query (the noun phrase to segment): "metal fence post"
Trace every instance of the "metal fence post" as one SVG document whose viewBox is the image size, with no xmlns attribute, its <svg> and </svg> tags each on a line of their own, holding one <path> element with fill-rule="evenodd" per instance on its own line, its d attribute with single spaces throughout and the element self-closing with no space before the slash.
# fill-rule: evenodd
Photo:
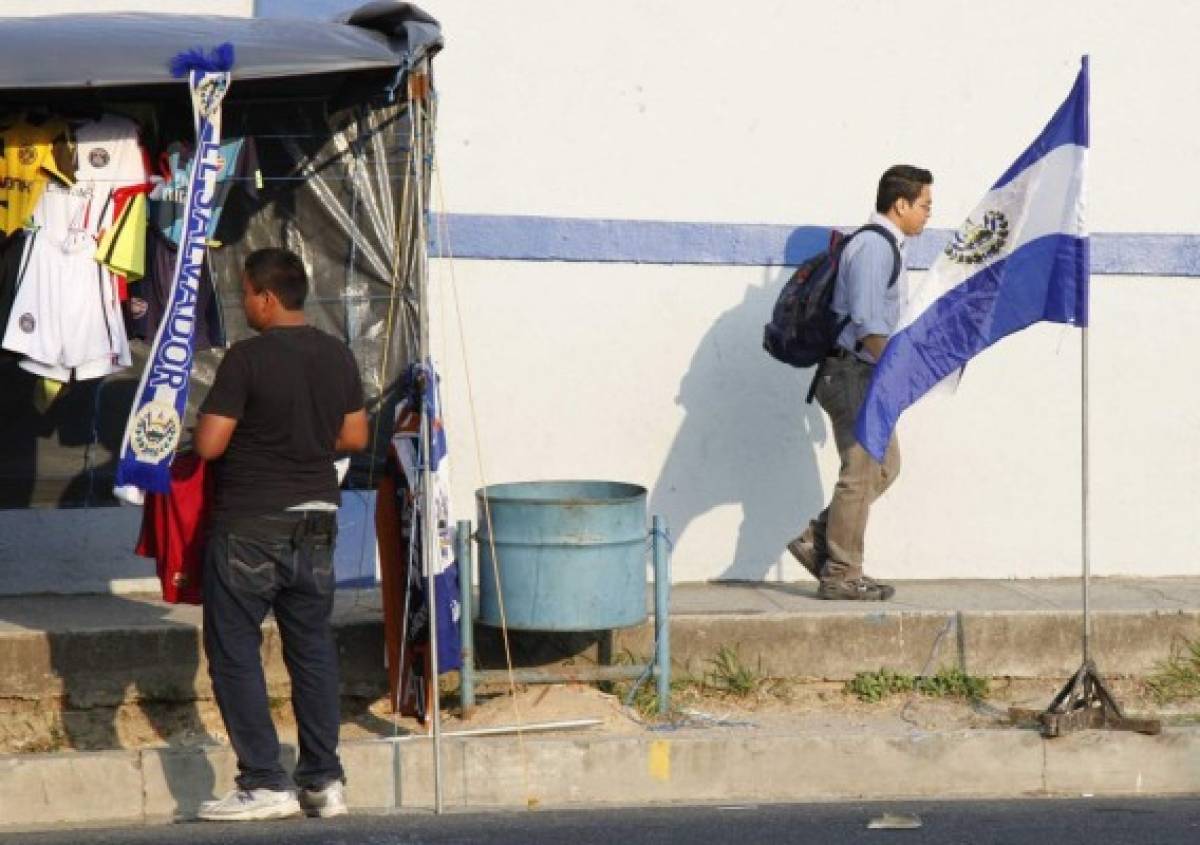
<svg viewBox="0 0 1200 845">
<path fill-rule="evenodd" d="M 652 544 L 654 568 L 655 590 L 655 660 L 657 667 L 657 692 L 660 715 L 665 715 L 670 710 L 670 658 L 669 625 L 670 567 L 666 523 L 663 517 L 656 515 L 652 519 Z"/>
<path fill-rule="evenodd" d="M 468 520 L 458 520 L 455 534 L 456 556 L 459 568 L 461 665 L 460 672 L 460 701 L 463 718 L 466 718 L 470 710 L 475 705 L 474 686 L 475 676 L 473 634 L 473 579 L 474 571 L 471 534 L 472 523 Z"/>
</svg>

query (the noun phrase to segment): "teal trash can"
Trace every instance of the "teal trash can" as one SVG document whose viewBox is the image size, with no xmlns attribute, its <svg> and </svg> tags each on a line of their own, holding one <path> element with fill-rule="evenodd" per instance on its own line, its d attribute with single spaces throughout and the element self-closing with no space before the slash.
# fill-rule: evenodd
<svg viewBox="0 0 1200 845">
<path fill-rule="evenodd" d="M 479 621 L 491 626 L 540 631 L 589 631 L 634 626 L 646 620 L 647 489 L 618 481 L 526 481 L 491 485 L 476 492 L 479 595 Z"/>
</svg>

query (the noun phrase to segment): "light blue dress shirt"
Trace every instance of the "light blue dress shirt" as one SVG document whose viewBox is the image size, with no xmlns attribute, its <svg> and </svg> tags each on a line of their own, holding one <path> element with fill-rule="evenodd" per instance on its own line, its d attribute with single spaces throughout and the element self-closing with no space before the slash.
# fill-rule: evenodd
<svg viewBox="0 0 1200 845">
<path fill-rule="evenodd" d="M 887 287 L 895 261 L 892 246 L 877 232 L 865 232 L 849 242 L 842 255 L 837 283 L 831 307 L 841 317 L 850 316 L 850 321 L 839 335 L 837 343 L 842 348 L 853 351 L 862 338 L 871 335 L 889 336 L 894 332 L 907 298 L 906 257 L 906 244 L 904 235 L 894 223 L 882 215 L 873 212 L 868 222 L 883 226 L 894 234 L 900 249 L 901 267 L 895 285 Z M 863 348 L 855 353 L 862 360 L 873 363 L 875 359 Z"/>
</svg>

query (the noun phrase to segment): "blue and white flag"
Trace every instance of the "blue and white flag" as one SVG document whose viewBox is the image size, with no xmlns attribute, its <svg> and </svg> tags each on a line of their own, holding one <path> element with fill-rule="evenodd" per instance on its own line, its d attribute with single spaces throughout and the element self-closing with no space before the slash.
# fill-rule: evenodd
<svg viewBox="0 0 1200 845">
<path fill-rule="evenodd" d="M 182 432 L 190 381 L 200 275 L 205 258 L 217 194 L 217 178 L 224 165 L 221 154 L 221 103 L 230 85 L 233 56 L 232 44 L 223 44 L 207 54 L 198 49 L 177 55 L 171 62 L 171 73 L 178 78 L 187 77 L 192 101 L 197 148 L 188 182 L 184 216 L 185 223 L 169 292 L 167 308 L 153 342 L 138 388 L 124 435 L 117 468 L 114 494 L 122 500 L 141 504 L 144 492 L 166 493 L 169 489 L 170 469 Z"/>
<path fill-rule="evenodd" d="M 1074 86 L 1045 129 L 992 187 L 921 281 L 909 288 L 911 298 L 879 361 L 856 422 L 856 438 L 875 459 L 881 461 L 900 414 L 974 356 L 1006 336 L 1040 321 L 1087 325 L 1090 244 L 1084 224 L 1084 174 L 1089 142 L 1089 105 L 1088 60 L 1085 56 Z"/>
</svg>

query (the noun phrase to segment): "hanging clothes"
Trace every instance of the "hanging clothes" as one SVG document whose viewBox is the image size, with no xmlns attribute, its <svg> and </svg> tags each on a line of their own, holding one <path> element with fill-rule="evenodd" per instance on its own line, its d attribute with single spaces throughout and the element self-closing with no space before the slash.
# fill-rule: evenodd
<svg viewBox="0 0 1200 845">
<path fill-rule="evenodd" d="M 459 568 L 454 556 L 453 525 L 450 507 L 447 443 L 441 416 L 436 374 L 429 368 L 413 364 L 402 377 L 401 394 L 387 466 L 377 494 L 376 527 L 379 546 L 385 629 L 385 651 L 390 697 L 394 710 L 424 721 L 437 687 L 431 681 L 427 567 L 421 541 L 424 529 L 420 498 L 420 415 L 423 407 L 428 415 L 432 442 L 431 471 L 437 538 L 434 577 L 437 612 L 438 669 L 441 674 L 461 667 Z"/>
<path fill-rule="evenodd" d="M 151 225 L 169 241 L 177 245 L 182 237 L 183 217 L 194 152 L 192 146 L 184 142 L 175 142 L 159 158 L 159 175 L 161 182 L 151 191 L 149 212 Z M 223 140 L 220 146 L 220 169 L 217 174 L 216 190 L 212 200 L 212 210 L 206 237 L 211 239 L 216 232 L 222 211 L 230 192 L 235 185 L 240 185 L 253 196 L 256 190 L 250 176 L 258 167 L 256 149 L 252 138 L 233 137 Z"/>
<path fill-rule="evenodd" d="M 57 177 L 60 182 L 69 183 L 69 178 L 59 170 L 54 153 L 54 144 L 67 130 L 66 124 L 58 120 L 48 120 L 39 124 L 30 122 L 23 117 L 0 133 L 0 143 L 4 151 L 0 159 L 0 230 L 8 235 L 27 225 L 51 176 Z"/>
<path fill-rule="evenodd" d="M 155 559 L 164 602 L 173 603 L 202 604 L 203 566 L 214 476 L 208 472 L 208 463 L 193 453 L 183 453 L 174 458 L 170 472 L 170 492 L 165 494 L 147 493 L 143 508 L 143 519 L 135 554 Z"/>
<path fill-rule="evenodd" d="M 145 158 L 139 143 L 137 125 L 128 119 L 110 115 L 81 125 L 74 131 L 77 154 L 76 182 L 69 186 L 50 180 L 33 212 L 32 231 L 26 243 L 27 258 L 3 338 L 3 347 L 25 356 L 20 366 L 30 372 L 61 382 L 99 378 L 130 366 L 131 358 L 119 301 L 119 291 L 113 271 L 94 260 L 98 238 L 114 222 L 114 194 L 122 188 L 146 183 Z"/>
<path fill-rule="evenodd" d="M 150 183 L 117 189 L 113 194 L 115 217 L 111 226 L 101 233 L 95 259 L 111 271 L 118 281 L 119 298 L 123 301 L 127 298 L 127 284 L 142 278 L 146 271 L 147 195 Z"/>
<path fill-rule="evenodd" d="M 25 247 L 28 234 L 27 229 L 19 229 L 8 235 L 0 235 L 0 342 L 5 328 L 8 324 L 22 275 L 27 254 Z M 13 355 L 9 351 L 0 349 L 0 354 Z"/>
<path fill-rule="evenodd" d="M 152 341 L 169 304 L 170 289 L 179 248 L 155 227 L 147 229 L 145 276 L 138 282 L 131 285 L 130 316 L 128 328 L 129 336 Z M 207 259 L 200 269 L 195 311 L 197 320 L 194 334 L 195 352 L 227 346 L 227 336 L 219 298 Z"/>
</svg>

